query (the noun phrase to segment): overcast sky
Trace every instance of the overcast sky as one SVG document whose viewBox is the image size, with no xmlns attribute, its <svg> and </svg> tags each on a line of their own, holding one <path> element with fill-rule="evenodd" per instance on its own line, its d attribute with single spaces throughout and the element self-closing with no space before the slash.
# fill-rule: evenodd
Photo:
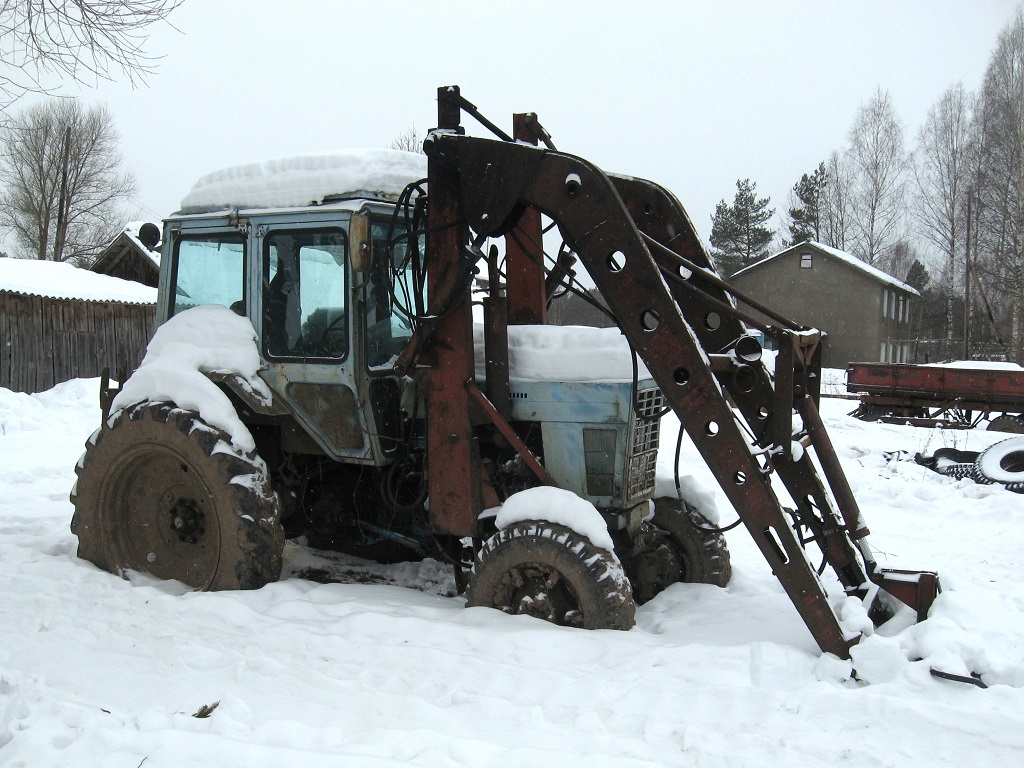
<svg viewBox="0 0 1024 768">
<path fill-rule="evenodd" d="M 142 216 L 157 219 L 172 213 L 199 176 L 221 167 L 280 156 L 347 147 L 380 147 L 414 124 L 421 133 L 436 123 L 436 87 L 453 83 L 493 121 L 509 128 L 513 111 L 536 111 L 561 150 L 583 156 L 606 170 L 654 179 L 676 193 L 706 241 L 716 201 L 733 198 L 736 178 L 751 178 L 781 214 L 793 184 L 844 143 L 856 110 L 880 87 L 889 91 L 905 127 L 909 148 L 930 106 L 957 80 L 976 90 L 997 36 L 1016 11 L 1017 0 L 690 2 L 623 1 L 399 2 L 388 0 L 337 2 L 246 0 L 187 0 L 166 25 L 150 34 L 147 51 L 163 57 L 147 84 L 134 90 L 125 81 L 66 91 L 111 106 L 122 138 L 126 165 L 137 175 Z"/>
</svg>

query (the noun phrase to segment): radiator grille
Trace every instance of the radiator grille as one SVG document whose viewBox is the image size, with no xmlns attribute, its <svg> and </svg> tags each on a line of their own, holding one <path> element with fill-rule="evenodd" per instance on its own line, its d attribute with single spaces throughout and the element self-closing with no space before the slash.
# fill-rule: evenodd
<svg viewBox="0 0 1024 768">
<path fill-rule="evenodd" d="M 633 420 L 630 444 L 631 448 L 627 466 L 626 479 L 626 504 L 629 505 L 642 498 L 653 494 L 655 487 L 657 456 L 660 438 L 660 418 L 646 419 L 642 417 L 656 417 L 664 407 L 664 397 L 658 388 L 651 388 L 637 392 L 637 413 Z"/>
</svg>

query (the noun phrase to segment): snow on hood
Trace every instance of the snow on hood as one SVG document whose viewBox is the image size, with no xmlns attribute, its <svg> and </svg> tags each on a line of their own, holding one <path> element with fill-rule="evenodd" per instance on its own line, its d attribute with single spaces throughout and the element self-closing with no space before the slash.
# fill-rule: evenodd
<svg viewBox="0 0 1024 768">
<path fill-rule="evenodd" d="M 526 325 L 508 327 L 509 364 L 510 378 L 529 381 L 604 382 L 628 382 L 633 378 L 632 355 L 628 342 L 618 328 L 599 328 L 576 326 Z M 478 379 L 484 379 L 486 374 L 482 324 L 474 325 Z M 638 359 L 638 376 L 640 380 L 652 377 L 643 362 Z"/>
<path fill-rule="evenodd" d="M 426 177 L 426 157 L 420 154 L 390 149 L 360 149 L 294 156 L 226 168 L 201 177 L 181 203 L 182 212 L 239 208 L 267 208 L 301 206 L 321 203 L 326 196 L 353 194 L 369 197 L 397 197 L 408 184 Z"/>
<path fill-rule="evenodd" d="M 107 301 L 137 304 L 156 304 L 157 289 L 143 284 L 89 271 L 64 262 L 45 261 L 33 259 L 0 258 L 0 291 L 52 298 L 91 301 Z"/>
<path fill-rule="evenodd" d="M 228 397 L 203 373 L 235 373 L 243 379 L 257 398 L 269 404 L 272 392 L 257 374 L 261 364 L 256 342 L 256 333 L 250 321 L 219 305 L 204 305 L 189 309 L 173 317 L 158 328 L 139 367 L 126 382 L 112 404 L 112 414 L 141 401 L 170 401 L 180 407 L 197 412 L 206 423 L 227 432 L 235 448 L 247 453 L 256 448 L 251 434 L 241 421 Z"/>
</svg>

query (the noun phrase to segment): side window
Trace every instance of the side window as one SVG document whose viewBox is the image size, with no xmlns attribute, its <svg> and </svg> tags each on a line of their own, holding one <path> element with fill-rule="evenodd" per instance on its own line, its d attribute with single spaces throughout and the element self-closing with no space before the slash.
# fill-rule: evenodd
<svg viewBox="0 0 1024 768">
<path fill-rule="evenodd" d="M 174 292 L 170 314 L 173 315 L 195 306 L 206 304 L 219 304 L 244 314 L 245 243 L 238 234 L 184 236 L 177 241 L 174 247 Z"/>
<path fill-rule="evenodd" d="M 264 337 L 267 354 L 272 357 L 326 358 L 341 359 L 348 353 L 346 237 L 342 229 L 325 230 L 299 230 L 271 232 L 264 240 Z"/>
<path fill-rule="evenodd" d="M 389 226 L 381 222 L 375 222 L 371 224 L 372 262 L 370 279 L 367 285 L 366 307 L 367 349 L 367 366 L 371 368 L 386 366 L 400 353 L 413 334 L 411 317 L 424 313 L 425 295 L 422 270 L 404 228 L 396 228 L 388 242 Z"/>
</svg>

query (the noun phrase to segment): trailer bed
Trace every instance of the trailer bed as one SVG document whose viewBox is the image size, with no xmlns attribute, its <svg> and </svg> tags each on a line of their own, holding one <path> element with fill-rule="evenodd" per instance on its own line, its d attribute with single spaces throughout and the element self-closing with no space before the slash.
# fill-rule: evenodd
<svg viewBox="0 0 1024 768">
<path fill-rule="evenodd" d="M 923 426 L 974 427 L 983 419 L 989 419 L 990 428 L 1024 432 L 1024 368 L 1007 363 L 955 363 L 944 365 L 922 365 L 875 363 L 850 363 L 847 369 L 847 391 L 860 395 L 860 405 L 853 413 L 857 418 L 915 423 Z"/>
</svg>

